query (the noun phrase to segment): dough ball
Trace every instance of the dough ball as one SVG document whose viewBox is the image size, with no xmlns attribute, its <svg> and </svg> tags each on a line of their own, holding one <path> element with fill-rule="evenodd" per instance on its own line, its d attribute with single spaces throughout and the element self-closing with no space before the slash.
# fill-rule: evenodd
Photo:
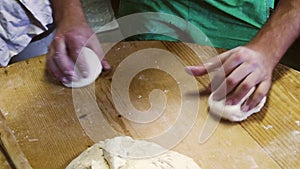
<svg viewBox="0 0 300 169">
<path fill-rule="evenodd" d="M 75 73 L 78 75 L 79 79 L 78 81 L 74 81 L 69 83 L 62 83 L 67 87 L 78 88 L 90 85 L 91 84 L 96 80 L 101 73 L 102 69 L 101 61 L 99 59 L 96 53 L 92 50 L 86 47 L 83 47 L 81 53 L 82 54 L 78 57 L 84 57 L 87 63 L 89 71 L 89 73 L 88 77 L 84 78 L 81 74 L 77 67 L 75 65 Z"/>
<path fill-rule="evenodd" d="M 244 120 L 251 115 L 257 112 L 259 112 L 264 105 L 266 101 L 266 97 L 265 96 L 262 100 L 256 107 L 252 109 L 247 112 L 243 112 L 241 109 L 242 104 L 248 99 L 255 90 L 255 87 L 253 87 L 238 104 L 234 105 L 225 105 L 226 99 L 225 99 L 218 101 L 213 100 L 213 92 L 209 97 L 208 102 L 210 109 L 210 113 L 214 114 L 215 115 L 220 116 L 225 119 L 235 122 L 242 121 Z"/>
<path fill-rule="evenodd" d="M 141 140 L 135 140 L 130 137 L 126 136 L 120 136 L 97 143 L 93 146 L 85 151 L 76 158 L 68 165 L 66 169 L 82 169 L 83 166 L 87 168 L 98 169 L 107 169 L 107 166 L 102 161 L 106 161 L 109 169 L 201 169 L 194 161 L 194 160 L 182 154 L 172 151 L 167 150 L 158 145 L 154 143 Z"/>
</svg>

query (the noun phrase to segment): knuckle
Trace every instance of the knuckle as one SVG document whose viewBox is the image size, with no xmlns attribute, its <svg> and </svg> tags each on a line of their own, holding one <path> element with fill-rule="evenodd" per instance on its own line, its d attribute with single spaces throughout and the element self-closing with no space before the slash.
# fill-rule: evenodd
<svg viewBox="0 0 300 169">
<path fill-rule="evenodd" d="M 237 80 L 235 78 L 231 77 L 227 77 L 226 82 L 227 85 L 229 86 L 236 85 L 237 84 Z"/>
<path fill-rule="evenodd" d="M 257 60 L 253 60 L 255 59 L 248 61 L 248 65 L 249 64 L 251 69 L 253 70 L 258 67 L 259 67 L 259 62 L 258 64 Z"/>
<path fill-rule="evenodd" d="M 241 52 L 237 52 L 235 55 L 234 59 L 233 57 L 234 62 L 238 62 L 239 63 L 243 61 L 244 59 L 244 54 Z"/>
<path fill-rule="evenodd" d="M 256 94 L 255 100 L 261 100 L 266 94 L 266 93 L 262 91 L 260 91 L 256 92 L 255 96 Z"/>
<path fill-rule="evenodd" d="M 220 69 L 214 76 L 214 80 L 217 81 L 225 81 L 226 77 L 224 70 Z"/>
<path fill-rule="evenodd" d="M 61 62 L 62 60 L 62 55 L 58 53 L 54 55 L 53 58 L 56 62 Z"/>
<path fill-rule="evenodd" d="M 52 70 L 51 73 L 52 71 L 53 76 L 57 78 L 58 79 L 60 79 L 60 72 Z"/>
<path fill-rule="evenodd" d="M 241 86 L 241 90 L 246 91 L 250 90 L 252 87 L 252 85 L 248 83 L 242 83 Z"/>
</svg>

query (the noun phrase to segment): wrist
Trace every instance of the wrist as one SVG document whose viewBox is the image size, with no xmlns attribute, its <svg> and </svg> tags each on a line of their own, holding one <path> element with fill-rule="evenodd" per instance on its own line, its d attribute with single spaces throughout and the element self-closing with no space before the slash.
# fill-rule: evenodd
<svg viewBox="0 0 300 169">
<path fill-rule="evenodd" d="M 273 69 L 277 65 L 285 52 L 285 50 L 279 49 L 276 45 L 272 45 L 272 43 L 270 42 L 264 42 L 252 40 L 252 41 L 247 44 L 246 47 L 257 52 L 261 54 L 261 56 L 265 58 L 265 61 L 266 59 L 268 63 Z"/>
<path fill-rule="evenodd" d="M 53 13 L 55 24 L 57 25 L 63 22 L 68 22 L 72 23 L 77 22 L 86 22 L 85 16 L 79 0 L 70 0 L 72 1 L 66 0 L 63 1 L 59 0 L 52 0 L 53 9 L 54 15 Z"/>
</svg>

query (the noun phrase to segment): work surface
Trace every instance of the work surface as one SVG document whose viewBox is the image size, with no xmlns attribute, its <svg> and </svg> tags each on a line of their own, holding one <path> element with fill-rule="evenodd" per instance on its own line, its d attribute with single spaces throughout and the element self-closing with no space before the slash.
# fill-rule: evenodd
<svg viewBox="0 0 300 169">
<path fill-rule="evenodd" d="M 270 91 L 267 102 L 261 112 L 251 116 L 245 121 L 241 123 L 232 123 L 209 116 L 207 102 L 208 94 L 204 91 L 209 83 L 209 76 L 196 78 L 196 89 L 193 82 L 193 78 L 183 73 L 184 65 L 196 65 L 202 62 L 195 54 L 197 50 L 203 59 L 216 54 L 211 48 L 172 42 L 156 42 L 121 42 L 109 51 L 106 57 L 113 68 L 110 72 L 102 73 L 94 84 L 88 87 L 74 90 L 66 88 L 49 76 L 45 71 L 45 55 L 27 61 L 14 64 L 6 68 L 0 68 L 0 109 L 2 113 L 1 124 L 1 137 L 2 145 L 16 166 L 23 169 L 29 168 L 40 169 L 57 169 L 64 168 L 67 164 L 96 140 L 110 137 L 114 135 L 127 135 L 137 138 L 164 138 L 163 142 L 174 150 L 193 158 L 202 169 L 237 168 L 273 168 L 300 168 L 300 73 L 294 70 L 281 65 L 276 66 L 273 78 L 273 85 Z M 129 118 L 131 113 L 160 109 L 161 105 L 163 109 L 162 114 L 152 121 L 140 123 L 143 119 L 136 119 L 133 123 Z M 169 58 L 163 56 L 177 55 L 178 65 Z M 154 59 L 150 59 L 142 56 L 152 55 Z M 149 93 L 154 89 L 160 89 L 160 92 L 156 92 Z M 175 131 L 172 127 L 179 124 Z M 132 73 L 132 77 L 125 76 Z M 184 114 L 186 118 L 179 118 Z M 5 164 L 2 168 L 9 168 Z M 169 69 L 167 73 L 162 70 Z M 134 68 L 137 72 L 131 72 Z M 166 101 L 166 105 L 160 104 Z M 137 56 L 143 59 L 136 59 Z M 132 102 L 132 106 L 127 104 Z M 203 140 L 206 135 L 207 140 Z"/>
</svg>

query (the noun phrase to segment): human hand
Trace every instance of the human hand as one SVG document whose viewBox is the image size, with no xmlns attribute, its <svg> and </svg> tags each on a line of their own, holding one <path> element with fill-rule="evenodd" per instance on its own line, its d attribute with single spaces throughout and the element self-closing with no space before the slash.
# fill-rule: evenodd
<svg viewBox="0 0 300 169">
<path fill-rule="evenodd" d="M 101 46 L 96 36 L 86 21 L 78 19 L 79 20 L 72 20 L 60 21 L 57 25 L 55 34 L 54 39 L 50 45 L 48 53 L 46 57 L 46 67 L 49 72 L 56 78 L 62 82 L 67 83 L 78 80 L 78 76 L 74 71 L 75 62 L 83 77 L 87 77 L 91 70 L 88 69 L 87 63 L 84 57 L 79 57 L 82 47 L 87 47 L 93 50 L 98 56 L 101 61 L 104 70 L 109 70 L 110 66 L 104 57 L 102 51 Z"/>
<path fill-rule="evenodd" d="M 259 104 L 262 99 L 266 96 L 271 86 L 272 74 L 274 68 L 277 63 L 269 56 L 266 53 L 260 52 L 250 45 L 248 46 L 241 46 L 225 52 L 208 60 L 204 65 L 195 66 L 191 66 L 187 67 L 188 71 L 189 72 L 196 76 L 200 76 L 212 71 L 217 70 L 211 82 L 212 89 L 214 93 L 213 100 L 220 100 L 226 96 L 226 105 L 235 105 L 249 92 L 252 87 L 256 86 L 255 92 L 245 101 L 241 107 L 242 111 L 246 112 L 250 110 Z"/>
</svg>

